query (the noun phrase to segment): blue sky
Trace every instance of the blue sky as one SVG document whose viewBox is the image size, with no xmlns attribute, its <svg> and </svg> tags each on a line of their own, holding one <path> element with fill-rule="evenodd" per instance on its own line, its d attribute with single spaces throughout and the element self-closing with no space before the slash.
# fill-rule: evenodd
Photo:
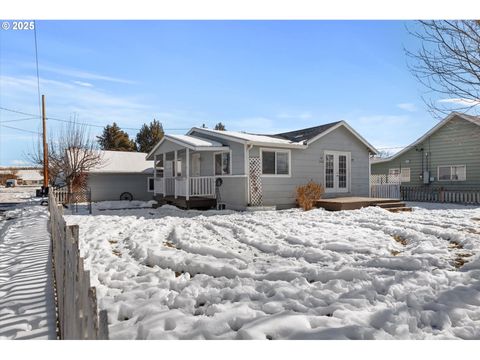
<svg viewBox="0 0 480 360">
<path fill-rule="evenodd" d="M 427 112 L 421 98 L 423 88 L 408 71 L 403 46 L 414 48 L 419 46 L 404 27 L 414 25 L 403 21 L 37 21 L 37 30 L 41 92 L 47 95 L 47 116 L 64 119 L 76 116 L 79 121 L 103 126 L 115 121 L 122 127 L 137 128 L 156 117 L 170 133 L 183 133 L 189 128 L 204 123 L 210 127 L 221 120 L 231 130 L 270 133 L 312 126 L 343 119 L 347 121 L 370 142 L 379 148 L 405 146 L 437 123 Z M 0 30 L 0 107 L 38 114 L 38 104 L 33 31 L 14 31 Z M 36 135 L 0 126 L 0 165 L 21 164 L 33 146 Z M 7 122 L 2 124 L 36 132 L 40 130 L 40 119 Z M 0 110 L 0 122 L 23 119 L 27 116 Z M 49 120 L 49 132 L 54 132 L 61 123 Z M 92 136 L 98 134 L 102 129 L 91 127 Z M 132 137 L 136 130 L 128 130 Z"/>
</svg>

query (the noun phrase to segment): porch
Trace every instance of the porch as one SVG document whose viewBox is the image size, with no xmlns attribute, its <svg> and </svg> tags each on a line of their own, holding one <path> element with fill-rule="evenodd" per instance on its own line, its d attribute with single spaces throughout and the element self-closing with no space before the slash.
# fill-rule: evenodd
<svg viewBox="0 0 480 360">
<path fill-rule="evenodd" d="M 217 142 L 184 135 L 166 135 L 146 158 L 154 159 L 154 198 L 162 204 L 171 204 L 184 208 L 210 208 L 216 205 L 218 191 L 216 187 L 216 178 L 231 174 L 230 148 Z"/>
</svg>

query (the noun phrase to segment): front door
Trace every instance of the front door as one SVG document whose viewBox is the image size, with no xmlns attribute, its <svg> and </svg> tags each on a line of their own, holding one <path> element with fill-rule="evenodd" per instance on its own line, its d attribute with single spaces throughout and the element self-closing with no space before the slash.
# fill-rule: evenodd
<svg viewBox="0 0 480 360">
<path fill-rule="evenodd" d="M 192 162 L 191 175 L 193 177 L 199 177 L 201 172 L 200 171 L 200 153 L 193 153 L 191 157 Z"/>
<path fill-rule="evenodd" d="M 324 183 L 326 192 L 336 193 L 349 192 L 350 184 L 350 167 L 351 157 L 349 152 L 325 151 L 324 162 Z"/>
</svg>

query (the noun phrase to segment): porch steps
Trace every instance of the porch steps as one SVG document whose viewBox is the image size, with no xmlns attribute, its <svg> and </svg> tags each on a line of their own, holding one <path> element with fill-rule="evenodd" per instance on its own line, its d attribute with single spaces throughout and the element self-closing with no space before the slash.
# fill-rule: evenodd
<svg viewBox="0 0 480 360">
<path fill-rule="evenodd" d="M 407 208 L 405 202 L 397 201 L 393 202 L 389 201 L 390 202 L 380 202 L 374 205 L 381 208 L 382 208 L 391 212 L 397 212 L 412 211 L 412 209 L 408 207 Z"/>
</svg>

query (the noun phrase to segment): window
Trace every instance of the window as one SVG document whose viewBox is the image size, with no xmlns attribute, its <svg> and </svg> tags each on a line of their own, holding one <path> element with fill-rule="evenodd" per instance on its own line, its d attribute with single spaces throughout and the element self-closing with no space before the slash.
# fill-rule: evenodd
<svg viewBox="0 0 480 360">
<path fill-rule="evenodd" d="M 396 176 L 400 175 L 400 169 L 398 168 L 392 168 L 394 169 L 389 169 L 389 171 L 388 175 L 391 176 Z"/>
<path fill-rule="evenodd" d="M 464 165 L 450 165 L 446 166 L 438 166 L 438 180 L 441 181 L 465 181 L 466 179 L 466 166 Z"/>
<path fill-rule="evenodd" d="M 388 174 L 390 176 L 400 176 L 400 180 L 402 183 L 405 182 L 410 182 L 410 168 L 390 168 Z"/>
<path fill-rule="evenodd" d="M 154 190 L 154 177 L 148 177 L 147 180 L 147 191 L 149 192 L 153 192 Z"/>
<path fill-rule="evenodd" d="M 402 168 L 400 178 L 401 176 L 401 182 L 410 182 L 410 168 Z"/>
<path fill-rule="evenodd" d="M 231 172 L 231 165 L 230 152 L 223 152 L 221 153 L 216 153 L 214 156 L 214 163 L 215 175 L 229 175 Z"/>
<path fill-rule="evenodd" d="M 261 150 L 262 158 L 262 175 L 290 175 L 290 151 L 268 150 Z"/>
</svg>

